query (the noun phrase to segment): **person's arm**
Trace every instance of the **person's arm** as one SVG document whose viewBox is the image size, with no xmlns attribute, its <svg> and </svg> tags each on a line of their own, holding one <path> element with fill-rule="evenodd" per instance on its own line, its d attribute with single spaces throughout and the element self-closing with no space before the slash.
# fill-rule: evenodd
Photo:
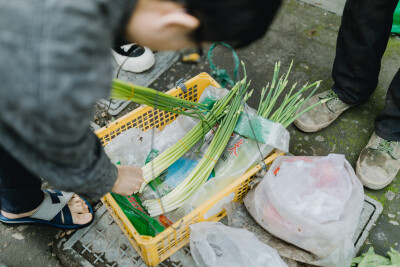
<svg viewBox="0 0 400 267">
<path fill-rule="evenodd" d="M 111 6 L 131 2 L 125 6 L 125 12 L 131 12 L 132 2 L 120 0 L 103 6 L 96 1 L 52 1 L 43 6 L 31 4 L 27 1 L 27 7 L 22 9 L 21 5 L 9 6 L 9 21 L 18 16 L 17 26 L 11 27 L 10 31 L 2 29 L 2 37 L 12 35 L 9 45 L 0 45 L 2 62 L 8 62 L 0 67 L 1 79 L 3 83 L 1 90 L 0 126 L 1 144 L 6 149 L 25 166 L 34 173 L 60 189 L 80 193 L 87 193 L 96 198 L 102 196 L 115 186 L 119 171 L 110 161 L 94 133 L 90 130 L 89 122 L 92 118 L 92 108 L 97 99 L 108 97 L 111 84 L 111 74 L 110 49 L 112 34 L 112 19 L 107 17 L 107 13 L 117 15 L 116 7 Z M 119 5 L 119 10 L 124 9 Z"/>
</svg>

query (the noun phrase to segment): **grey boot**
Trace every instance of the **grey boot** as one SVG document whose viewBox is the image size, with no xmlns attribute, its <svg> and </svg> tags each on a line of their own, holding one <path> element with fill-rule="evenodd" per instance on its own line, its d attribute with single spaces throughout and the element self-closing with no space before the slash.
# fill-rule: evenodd
<svg viewBox="0 0 400 267">
<path fill-rule="evenodd" d="M 365 187 L 377 190 L 383 188 L 392 182 L 400 169 L 400 142 L 390 141 L 384 139 L 378 136 L 374 133 L 365 148 L 361 152 L 356 165 L 356 173 L 359 178 Z"/>
<path fill-rule="evenodd" d="M 340 114 L 351 106 L 341 101 L 333 90 L 328 90 L 312 97 L 304 103 L 304 105 L 297 111 L 297 115 L 299 113 L 308 107 L 324 99 L 332 98 L 325 103 L 321 104 L 307 112 L 302 115 L 295 120 L 294 123 L 299 129 L 305 132 L 315 132 L 320 130 L 326 127 L 334 121 Z"/>
</svg>

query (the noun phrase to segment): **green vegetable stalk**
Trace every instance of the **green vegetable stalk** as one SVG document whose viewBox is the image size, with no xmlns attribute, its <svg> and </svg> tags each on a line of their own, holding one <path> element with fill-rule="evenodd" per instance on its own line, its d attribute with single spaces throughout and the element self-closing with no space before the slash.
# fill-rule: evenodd
<svg viewBox="0 0 400 267">
<path fill-rule="evenodd" d="M 203 119 L 204 113 L 209 111 L 206 105 L 172 96 L 168 94 L 156 91 L 156 90 L 137 85 L 134 85 L 114 78 L 112 85 L 111 98 L 125 100 L 134 102 L 140 104 L 142 104 L 162 110 L 174 113 L 181 114 L 199 119 Z"/>
<path fill-rule="evenodd" d="M 169 148 L 143 167 L 143 177 L 145 181 L 143 182 L 139 191 L 141 193 L 146 185 L 152 180 L 157 177 L 164 171 L 181 157 L 197 143 L 201 140 L 204 136 L 225 114 L 226 108 L 235 94 L 236 94 L 239 88 L 239 84 L 237 84 L 227 95 L 215 103 L 211 111 L 204 116 L 203 121 L 201 121 L 193 128 L 181 139 L 174 145 Z"/>
<path fill-rule="evenodd" d="M 194 170 L 186 177 L 184 181 L 168 194 L 160 199 L 156 199 L 146 200 L 143 204 L 147 209 L 149 213 L 152 217 L 177 209 L 195 192 L 205 183 L 213 169 L 229 140 L 239 117 L 242 107 L 242 99 L 249 86 L 246 82 L 246 77 L 243 81 L 239 82 L 238 89 L 235 97 L 229 106 L 228 111 L 217 131 L 201 161 L 197 164 Z"/>
<path fill-rule="evenodd" d="M 315 92 L 318 88 L 321 81 L 315 82 L 309 85 L 306 83 L 300 90 L 295 93 L 294 92 L 297 83 L 293 84 L 290 90 L 285 96 L 283 101 L 276 110 L 272 112 L 276 105 L 278 99 L 288 84 L 288 77 L 292 67 L 293 61 L 292 62 L 287 73 L 282 75 L 280 79 L 278 80 L 280 68 L 280 62 L 276 63 L 275 66 L 272 82 L 262 89 L 257 115 L 264 117 L 272 121 L 280 123 L 285 127 L 287 127 L 298 117 L 322 103 L 329 101 L 331 98 L 324 99 L 305 109 L 297 114 L 296 113 L 302 106 Z M 305 98 L 301 95 L 306 91 L 314 86 L 314 88 L 310 94 Z"/>
</svg>

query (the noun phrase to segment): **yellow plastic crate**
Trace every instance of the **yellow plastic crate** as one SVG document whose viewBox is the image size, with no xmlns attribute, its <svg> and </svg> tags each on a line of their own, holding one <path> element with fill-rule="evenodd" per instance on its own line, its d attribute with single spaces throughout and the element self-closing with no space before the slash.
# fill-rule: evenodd
<svg viewBox="0 0 400 267">
<path fill-rule="evenodd" d="M 241 201 L 249 190 L 248 184 L 261 169 L 261 165 L 257 165 L 245 173 L 233 183 L 190 213 L 155 237 L 140 235 L 120 208 L 110 193 L 101 199 L 132 245 L 141 256 L 144 261 L 150 266 L 154 266 L 162 262 L 188 243 L 190 234 L 189 224 L 205 221 L 220 221 L 226 214 L 225 210 L 218 211 L 214 214 L 209 214 L 210 209 L 222 199 L 228 196 L 232 197 L 234 193 L 233 201 Z M 96 132 L 101 141 L 104 146 L 111 140 L 123 132 L 133 127 L 138 127 L 145 131 L 154 127 L 161 129 L 175 119 L 177 115 L 168 112 L 157 110 L 147 106 L 143 106 L 136 109 Z M 185 82 L 187 89 L 187 93 L 183 93 L 181 89 L 172 89 L 166 93 L 193 101 L 197 101 L 199 97 L 207 86 L 212 85 L 220 88 L 217 82 L 206 73 L 202 73 Z M 265 164 L 270 164 L 279 155 L 274 153 L 265 159 Z"/>
</svg>

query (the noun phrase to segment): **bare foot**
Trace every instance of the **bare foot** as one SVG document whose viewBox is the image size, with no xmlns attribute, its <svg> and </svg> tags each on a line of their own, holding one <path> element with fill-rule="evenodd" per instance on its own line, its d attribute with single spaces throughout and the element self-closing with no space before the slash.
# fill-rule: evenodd
<svg viewBox="0 0 400 267">
<path fill-rule="evenodd" d="M 74 194 L 72 198 L 69 200 L 68 205 L 69 209 L 70 209 L 73 221 L 74 224 L 78 224 L 80 225 L 88 223 L 92 220 L 92 215 L 89 211 L 89 209 L 85 201 L 76 194 Z M 37 208 L 29 212 L 18 214 L 14 214 L 6 212 L 1 210 L 1 214 L 7 218 L 10 219 L 17 219 L 31 216 L 37 209 Z M 62 218 L 62 219 L 64 223 L 64 218 Z"/>
<path fill-rule="evenodd" d="M 92 220 L 92 215 L 89 211 L 88 205 L 87 205 L 83 199 L 76 194 L 74 194 L 70 201 L 68 203 L 69 208 L 71 212 L 74 224 L 80 224 L 80 225 L 88 223 Z"/>
</svg>

